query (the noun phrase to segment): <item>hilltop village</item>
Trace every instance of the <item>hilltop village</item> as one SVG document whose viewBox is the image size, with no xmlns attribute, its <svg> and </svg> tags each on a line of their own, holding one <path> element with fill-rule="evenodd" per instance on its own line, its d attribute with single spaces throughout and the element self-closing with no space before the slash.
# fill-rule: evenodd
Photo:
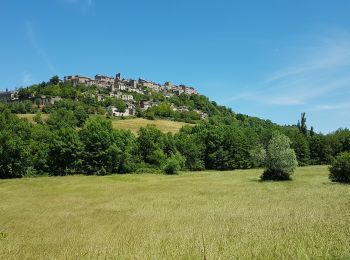
<svg viewBox="0 0 350 260">
<path fill-rule="evenodd" d="M 209 116 L 207 113 L 198 109 L 187 107 L 189 106 L 174 104 L 177 102 L 171 102 L 174 97 L 198 95 L 198 91 L 192 87 L 181 85 L 175 85 L 170 82 L 166 82 L 162 84 L 157 83 L 140 78 L 136 80 L 134 79 L 126 79 L 122 78 L 120 72 L 113 77 L 97 74 L 94 78 L 78 75 L 74 75 L 64 76 L 63 81 L 56 76 L 51 79 L 46 85 L 69 86 L 73 88 L 78 88 L 82 86 L 88 87 L 89 90 L 93 89 L 96 91 L 83 91 L 83 97 L 75 97 L 75 101 L 88 98 L 93 99 L 101 104 L 108 104 L 105 108 L 108 115 L 116 117 L 123 117 L 138 116 L 138 112 L 146 111 L 154 107 L 164 104 L 168 104 L 170 109 L 177 113 L 196 113 L 199 119 L 205 119 Z M 17 103 L 26 101 L 30 101 L 39 107 L 51 106 L 60 101 L 65 97 L 51 93 L 51 95 L 42 95 L 43 91 L 31 91 L 31 87 L 21 88 L 19 90 L 2 92 L 0 94 L 0 101 L 8 103 Z M 119 102 L 109 102 L 115 100 L 123 101 L 122 106 Z M 117 103 L 120 105 L 115 105 Z"/>
</svg>

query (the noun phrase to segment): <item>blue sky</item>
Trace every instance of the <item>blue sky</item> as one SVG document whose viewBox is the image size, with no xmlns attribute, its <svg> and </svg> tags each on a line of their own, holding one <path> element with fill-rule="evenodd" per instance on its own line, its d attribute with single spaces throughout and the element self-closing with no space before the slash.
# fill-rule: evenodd
<svg viewBox="0 0 350 260">
<path fill-rule="evenodd" d="M 329 132 L 341 127 L 350 127 L 350 1 L 302 0 L 231 1 L 187 0 L 113 0 L 37 0 L 33 1 L 1 0 L 0 5 L 0 90 L 11 89 L 47 80 L 53 75 L 81 74 L 91 76 L 100 73 L 110 75 L 121 72 L 124 77 L 141 77 L 158 82 L 170 81 L 177 84 L 181 83 L 192 86 L 219 103 L 231 107 L 234 111 L 271 120 L 281 124 L 292 124 L 297 122 L 301 112 L 306 111 L 309 126 L 313 125 L 317 131 Z"/>
</svg>

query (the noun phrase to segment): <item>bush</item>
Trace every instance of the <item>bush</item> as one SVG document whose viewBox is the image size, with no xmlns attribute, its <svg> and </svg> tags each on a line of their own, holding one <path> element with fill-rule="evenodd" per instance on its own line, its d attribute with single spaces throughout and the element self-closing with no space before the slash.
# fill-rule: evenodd
<svg viewBox="0 0 350 260">
<path fill-rule="evenodd" d="M 177 153 L 175 155 L 171 155 L 166 161 L 163 167 L 165 174 L 170 175 L 177 174 L 178 171 L 182 169 L 183 169 L 185 163 L 185 159 L 181 154 Z"/>
<path fill-rule="evenodd" d="M 330 168 L 330 173 L 329 177 L 331 181 L 335 182 L 350 183 L 350 152 L 344 152 L 337 156 L 333 162 Z"/>
<path fill-rule="evenodd" d="M 42 119 L 42 114 L 41 112 L 37 112 L 35 116 L 33 117 L 33 121 L 37 123 L 38 124 L 43 124 L 44 122 L 43 117 Z"/>
<path fill-rule="evenodd" d="M 262 174 L 261 179 L 264 180 L 290 180 L 293 173 L 297 165 L 296 155 L 293 149 L 290 148 L 290 140 L 287 136 L 283 135 L 278 132 L 274 132 L 272 138 L 269 143 L 266 156 L 266 163 L 265 161 L 266 168 L 265 172 Z"/>
</svg>

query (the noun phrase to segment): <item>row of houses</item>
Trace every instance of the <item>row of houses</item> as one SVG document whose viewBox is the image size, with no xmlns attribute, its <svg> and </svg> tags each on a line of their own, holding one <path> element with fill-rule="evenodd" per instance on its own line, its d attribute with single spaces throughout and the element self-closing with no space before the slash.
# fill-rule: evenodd
<svg viewBox="0 0 350 260">
<path fill-rule="evenodd" d="M 125 79 L 121 78 L 121 74 L 119 72 L 115 77 L 111 77 L 98 74 L 93 78 L 78 75 L 72 76 L 64 76 L 64 82 L 69 82 L 76 86 L 80 84 L 84 84 L 90 86 L 96 86 L 100 88 L 104 88 L 108 89 L 112 92 L 119 91 L 129 91 L 144 94 L 148 90 L 159 92 L 163 92 L 166 96 L 185 94 L 190 95 L 199 93 L 193 88 L 183 85 L 178 86 L 174 85 L 170 82 L 165 82 L 163 85 L 161 84 L 146 80 L 141 78 L 137 80 L 133 79 Z"/>
<path fill-rule="evenodd" d="M 107 88 L 111 89 L 114 85 L 114 83 L 115 79 L 112 77 L 105 76 L 98 74 L 97 74 L 94 79 L 84 76 L 77 75 L 73 76 L 65 76 L 64 78 L 64 82 L 70 82 L 75 86 L 82 84 L 90 86 L 96 86 L 100 88 Z"/>
<path fill-rule="evenodd" d="M 117 107 L 111 106 L 108 107 L 107 110 L 110 115 L 116 117 L 122 117 L 135 116 L 136 114 L 136 108 L 135 104 L 129 103 L 127 103 L 127 108 L 123 111 L 119 111 Z M 139 108 L 142 110 L 146 110 L 152 107 L 157 106 L 160 104 L 158 102 L 148 101 L 141 101 L 139 104 Z M 184 106 L 182 106 L 178 107 L 173 104 L 171 106 L 171 110 L 182 113 L 190 111 L 188 107 Z M 200 115 L 201 119 L 206 119 L 208 118 L 208 114 L 196 109 L 193 111 Z"/>
</svg>

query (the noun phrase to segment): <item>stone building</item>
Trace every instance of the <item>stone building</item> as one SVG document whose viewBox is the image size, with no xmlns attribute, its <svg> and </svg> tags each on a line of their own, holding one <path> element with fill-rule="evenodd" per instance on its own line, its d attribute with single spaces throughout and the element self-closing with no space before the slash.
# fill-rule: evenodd
<svg viewBox="0 0 350 260">
<path fill-rule="evenodd" d="M 96 85 L 98 87 L 103 88 L 107 88 L 112 89 L 112 88 L 114 85 L 115 78 L 106 76 L 98 74 L 95 76 L 94 84 L 90 83 L 90 85 Z"/>
<path fill-rule="evenodd" d="M 117 117 L 123 117 L 134 116 L 136 115 L 136 111 L 135 106 L 131 104 L 127 104 L 127 107 L 124 112 L 117 110 L 119 109 L 113 106 L 109 106 L 107 109 L 110 115 Z"/>
<path fill-rule="evenodd" d="M 97 74 L 94 79 L 87 77 L 78 75 L 72 76 L 65 76 L 64 78 L 64 82 L 70 82 L 74 85 L 72 86 L 76 86 L 80 84 L 84 84 L 89 86 L 93 86 L 94 85 L 100 88 L 107 88 L 111 89 L 113 87 L 114 83 L 114 78 L 98 74 Z"/>
<path fill-rule="evenodd" d="M 148 81 L 145 80 L 140 78 L 139 80 L 139 84 L 144 88 L 148 88 L 158 92 L 159 90 L 160 92 L 160 85 L 156 83 Z"/>
<path fill-rule="evenodd" d="M 180 85 L 179 88 L 183 94 L 184 93 L 188 95 L 197 94 L 199 93 L 192 87 L 189 87 L 184 85 Z"/>
<path fill-rule="evenodd" d="M 0 101 L 5 102 L 10 102 L 16 100 L 18 100 L 18 92 L 16 91 L 10 91 L 6 90 L 5 92 L 0 92 Z"/>
<path fill-rule="evenodd" d="M 90 85 L 92 80 L 91 78 L 83 76 L 77 75 L 73 76 L 65 76 L 64 79 L 65 84 L 67 82 L 71 82 L 73 86 L 78 86 L 76 85 L 83 84 Z"/>
<path fill-rule="evenodd" d="M 33 100 L 33 104 L 40 106 L 53 105 L 57 102 L 61 101 L 62 99 L 62 98 L 58 96 L 54 97 L 44 96 L 46 95 L 42 95 L 38 97 L 34 97 L 32 100 Z"/>
<path fill-rule="evenodd" d="M 158 105 L 158 103 L 157 102 L 147 101 L 141 101 L 140 103 L 140 107 L 142 110 L 146 110 L 154 106 Z"/>
<path fill-rule="evenodd" d="M 118 90 L 119 91 L 125 91 L 127 88 L 126 84 L 123 82 L 119 81 L 114 83 L 114 87 L 112 91 Z"/>
</svg>

